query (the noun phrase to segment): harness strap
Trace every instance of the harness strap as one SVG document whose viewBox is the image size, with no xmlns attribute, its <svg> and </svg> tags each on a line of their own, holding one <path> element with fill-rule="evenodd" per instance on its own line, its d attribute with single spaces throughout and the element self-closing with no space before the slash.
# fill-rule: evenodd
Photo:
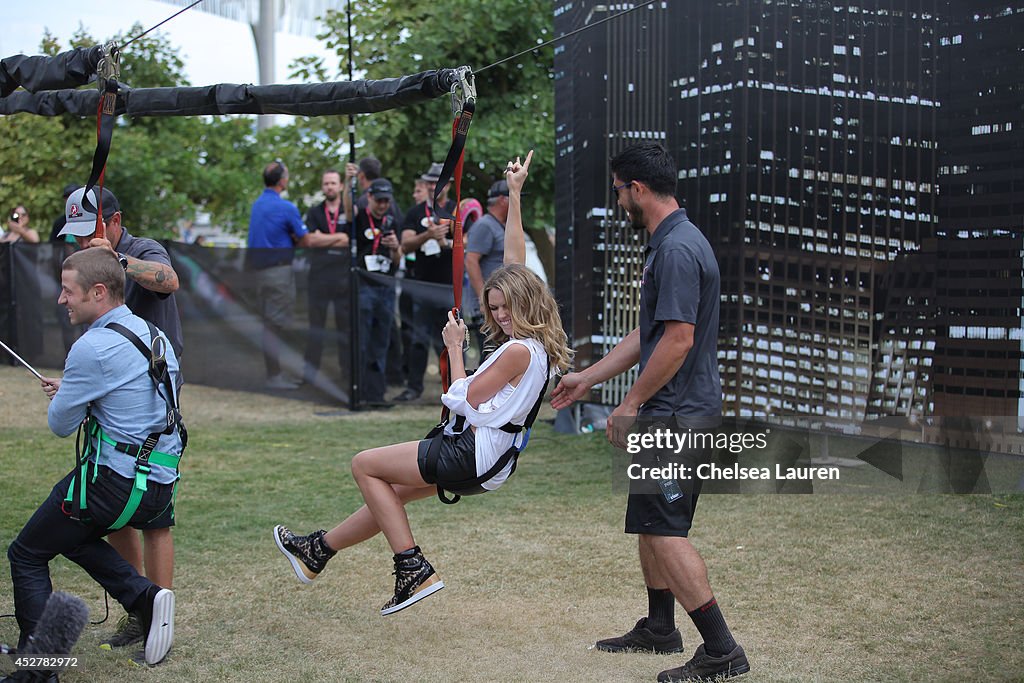
<svg viewBox="0 0 1024 683">
<path fill-rule="evenodd" d="M 452 255 L 453 277 L 453 312 L 457 319 L 461 319 L 462 292 L 464 261 L 464 245 L 460 206 L 461 200 L 461 183 L 463 171 L 465 145 L 475 109 L 475 91 L 466 93 L 452 127 L 452 142 L 435 188 L 433 199 L 434 211 L 436 215 L 454 221 Z M 450 361 L 447 348 L 443 348 L 439 357 L 442 390 L 446 392 L 451 382 Z M 444 189 L 454 174 L 456 210 L 453 216 L 439 200 Z M 441 422 L 448 420 L 449 412 L 447 406 L 442 405 L 441 412 Z M 462 87 L 472 87 L 472 79 L 469 75 L 469 80 L 462 83 Z"/>
<path fill-rule="evenodd" d="M 546 358 L 545 380 L 538 397 L 523 425 L 515 425 L 510 422 L 500 428 L 504 432 L 515 434 L 525 431 L 526 436 L 518 447 L 514 444 L 504 452 L 487 472 L 474 478 L 449 485 L 451 489 L 461 490 L 479 486 L 496 476 L 511 462 L 510 477 L 515 471 L 519 455 L 527 445 L 531 428 L 538 414 L 550 380 L 550 358 Z M 442 421 L 427 437 L 433 439 L 428 447 L 427 458 L 429 462 L 436 462 L 444 435 L 443 431 L 446 422 Z M 447 498 L 446 491 L 437 484 L 437 494 L 440 501 L 446 504 L 456 504 L 462 497 L 452 491 L 452 498 Z M 457 416 L 456 430 L 460 419 L 465 420 L 464 416 Z"/>
<path fill-rule="evenodd" d="M 94 153 L 91 173 L 84 192 L 82 202 L 84 208 L 96 211 L 96 222 L 95 237 L 100 238 L 105 237 L 102 215 L 102 202 L 105 168 L 109 153 L 114 129 L 116 100 L 118 88 L 118 81 L 112 77 L 105 80 L 104 88 L 97 105 L 97 145 Z M 99 188 L 97 206 L 93 207 L 89 198 L 89 191 L 98 183 Z"/>
<path fill-rule="evenodd" d="M 152 450 L 149 455 L 148 462 L 154 465 L 177 469 L 181 456 Z M 111 445 L 117 450 L 133 457 L 138 457 L 145 445 L 138 445 L 120 442 L 116 442 L 100 429 L 100 440 Z"/>
<path fill-rule="evenodd" d="M 155 356 L 150 348 L 146 346 L 142 340 L 129 329 L 118 323 L 110 322 L 105 327 L 119 333 L 131 342 L 149 362 L 148 373 L 157 387 L 157 393 L 163 397 L 168 407 L 166 426 L 164 430 L 150 434 L 143 445 L 146 448 L 144 452 L 146 456 L 154 449 L 160 434 L 171 434 L 176 427 L 184 449 L 187 445 L 188 436 L 178 407 L 176 392 L 163 353 Z M 151 342 L 163 350 L 166 342 L 152 323 L 145 321 L 149 329 Z M 130 453 L 139 458 L 140 452 Z M 165 393 L 159 392 L 162 387 Z"/>
<path fill-rule="evenodd" d="M 71 504 L 71 512 L 65 511 L 75 520 L 83 519 L 82 511 L 87 509 L 87 473 L 91 455 L 99 455 L 101 442 L 111 445 L 118 451 L 135 457 L 135 474 L 132 488 L 121 514 L 107 529 L 112 531 L 122 528 L 135 514 L 147 489 L 149 476 L 154 465 L 172 468 L 177 472 L 181 456 L 155 451 L 160 436 L 178 430 L 183 449 L 187 443 L 187 434 L 177 406 L 176 394 L 163 353 L 155 354 L 153 349 L 163 349 L 166 342 L 154 325 L 146 321 L 154 348 L 149 348 L 129 329 L 118 323 L 109 323 L 106 327 L 124 336 L 142 353 L 149 363 L 148 373 L 155 386 L 157 395 L 164 399 L 167 406 L 166 429 L 149 434 L 141 445 L 115 441 L 104 433 L 97 420 L 88 413 L 76 436 L 76 466 L 79 470 L 72 479 L 63 506 Z M 92 461 L 94 482 L 99 472 L 95 457 Z M 177 487 L 177 478 L 172 491 L 172 506 Z M 82 448 L 83 431 L 85 442 Z"/>
</svg>

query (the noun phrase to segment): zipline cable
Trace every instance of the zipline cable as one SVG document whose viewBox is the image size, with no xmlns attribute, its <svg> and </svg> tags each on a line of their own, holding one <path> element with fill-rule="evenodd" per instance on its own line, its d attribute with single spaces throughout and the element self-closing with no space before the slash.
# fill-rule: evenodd
<svg viewBox="0 0 1024 683">
<path fill-rule="evenodd" d="M 200 4 L 204 0 L 196 0 L 195 2 L 180 10 L 144 32 L 132 38 L 122 45 L 118 48 L 122 50 L 127 46 L 171 20 L 188 10 Z"/>
<path fill-rule="evenodd" d="M 558 41 L 563 40 L 574 35 L 630 13 L 636 10 L 663 0 L 648 0 L 648 1 L 608 17 L 589 25 L 581 27 L 571 32 L 557 37 L 532 47 L 488 65 L 480 69 L 475 70 L 474 73 L 479 74 L 488 69 L 519 57 L 533 51 L 547 46 Z"/>
</svg>

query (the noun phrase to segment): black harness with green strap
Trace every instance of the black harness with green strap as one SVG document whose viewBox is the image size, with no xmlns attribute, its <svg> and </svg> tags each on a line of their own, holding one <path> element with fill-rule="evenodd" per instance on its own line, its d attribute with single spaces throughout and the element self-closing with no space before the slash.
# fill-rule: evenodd
<svg viewBox="0 0 1024 683">
<path fill-rule="evenodd" d="M 164 355 L 166 342 L 154 325 L 146 321 L 150 333 L 151 347 L 147 347 L 143 341 L 129 329 L 118 323 L 109 323 L 105 327 L 122 335 L 135 346 L 148 362 L 148 374 L 154 383 L 157 394 L 163 398 L 167 406 L 166 426 L 163 430 L 150 433 L 142 444 L 119 443 L 107 435 L 97 421 L 89 412 L 79 429 L 76 439 L 76 473 L 71 482 L 62 508 L 73 519 L 87 521 L 87 492 L 89 464 L 92 464 L 92 482 L 98 475 L 98 467 L 94 456 L 98 457 L 102 442 L 112 446 L 119 451 L 135 458 L 135 475 L 133 487 L 123 510 L 116 520 L 109 526 L 108 531 L 118 530 L 130 521 L 136 512 L 145 492 L 152 465 L 174 469 L 177 476 L 181 454 L 176 455 L 156 451 L 155 448 L 161 436 L 177 430 L 182 444 L 182 455 L 187 444 L 188 437 L 177 402 L 177 396 Z M 178 475 L 174 484 L 176 494 Z"/>
</svg>

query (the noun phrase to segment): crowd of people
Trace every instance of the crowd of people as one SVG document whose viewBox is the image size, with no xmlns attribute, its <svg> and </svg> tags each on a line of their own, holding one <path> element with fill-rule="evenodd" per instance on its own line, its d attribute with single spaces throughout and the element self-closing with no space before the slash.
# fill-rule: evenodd
<svg viewBox="0 0 1024 683">
<path fill-rule="evenodd" d="M 342 551 L 382 532 L 393 552 L 395 588 L 379 613 L 392 615 L 439 591 L 445 585 L 414 539 L 404 507 L 417 499 L 494 493 L 510 478 L 551 379 L 557 379 L 550 405 L 561 410 L 588 396 L 591 389 L 639 364 L 640 374 L 608 422 L 607 439 L 620 448 L 637 418 L 679 421 L 720 417 L 722 397 L 717 361 L 719 271 L 712 248 L 675 199 L 677 166 L 661 144 L 638 144 L 611 159 L 612 193 L 634 228 L 649 234 L 639 300 L 640 324 L 599 362 L 572 373 L 572 354 L 554 297 L 541 279 L 526 267 L 520 199 L 532 156 L 509 161 L 504 178 L 490 187 L 487 210 L 470 231 L 466 268 L 480 333 L 493 350 L 472 375 L 464 359 L 467 321 L 414 301 L 412 339 L 428 350 L 439 339 L 450 360 L 452 383 L 440 399 L 453 415 L 425 439 L 367 450 L 352 457 L 352 475 L 366 503 L 330 530 L 297 535 L 282 525 L 273 528 L 274 542 L 299 580 L 309 584 Z M 109 648 L 142 645 L 141 659 L 151 666 L 163 660 L 173 644 L 175 603 L 171 536 L 179 462 L 189 441 L 179 409 L 183 339 L 174 298 L 179 279 L 163 246 L 125 230 L 118 200 L 113 192 L 68 188 L 63 224 L 53 237 L 72 240 L 79 249 L 62 261 L 59 300 L 71 325 L 86 327 L 67 354 L 62 377 L 41 377 L 51 431 L 62 437 L 80 430 L 75 466 L 51 491 L 8 548 L 21 651 L 30 651 L 52 590 L 48 563 L 61 553 L 79 564 L 123 606 L 127 615 L 104 644 Z M 360 288 L 360 342 L 370 360 L 360 381 L 382 393 L 396 304 L 391 276 L 412 253 L 418 256 L 410 276 L 443 285 L 451 243 L 450 224 L 439 220 L 426 200 L 439 176 L 433 164 L 414 189 L 421 201 L 403 216 L 376 159 L 358 165 L 322 174 L 323 201 L 309 210 L 304 223 L 297 207 L 280 196 L 288 186 L 288 169 L 276 160 L 263 171 L 265 190 L 253 206 L 249 261 L 263 290 L 267 381 L 280 390 L 294 384 L 281 373 L 276 337 L 287 321 L 295 295 L 291 261 L 295 247 L 317 248 L 317 291 L 321 328 L 329 306 L 342 307 L 330 273 L 352 244 L 342 226 L 354 221 L 357 254 L 370 286 Z M 665 480 L 654 494 L 631 489 L 625 512 L 625 532 L 636 535 L 649 612 L 622 636 L 599 640 L 594 647 L 603 652 L 681 653 L 682 639 L 675 622 L 675 602 L 683 606 L 703 640 L 689 661 L 658 674 L 658 682 L 710 680 L 749 672 L 745 650 L 735 641 L 710 586 L 704 561 L 688 539 L 701 487 L 697 481 Z M 49 672 L 19 670 L 0 683 L 51 678 Z M 423 391 L 421 378 L 410 375 L 402 392 L 411 399 Z M 30 236 L 19 207 L 10 215 L 20 240 Z M 341 188 L 353 177 L 364 192 L 355 201 Z M 315 367 L 322 353 L 322 346 L 307 349 L 306 362 Z"/>
<path fill-rule="evenodd" d="M 431 351 L 440 356 L 444 346 L 434 332 L 453 302 L 453 221 L 435 214 L 433 200 L 443 165 L 432 162 L 412 187 L 413 206 L 403 212 L 393 183 L 384 176 L 381 161 L 367 156 L 355 164 L 347 163 L 343 171 L 328 169 L 321 174 L 322 201 L 308 208 L 303 219 L 298 207 L 283 197 L 290 177 L 285 163 L 276 160 L 264 168 L 264 190 L 251 209 L 247 245 L 251 251 L 248 262 L 259 288 L 258 299 L 264 324 L 263 341 L 267 389 L 289 390 L 316 383 L 326 341 L 335 338 L 339 367 L 348 367 L 346 341 L 337 332 L 354 323 L 347 315 L 357 315 L 359 404 L 369 407 L 389 407 L 395 403 L 420 399 Z M 509 187 L 504 179 L 490 186 L 486 212 L 476 199 L 466 199 L 461 207 L 465 240 L 466 298 L 462 309 L 480 349 L 484 346 L 479 329 L 484 317 L 478 304 L 485 279 L 502 264 L 504 231 L 509 207 Z M 290 376 L 280 368 L 281 339 L 295 308 L 297 288 L 292 263 L 297 248 L 308 248 L 308 330 L 301 376 Z M 361 274 L 355 311 L 347 298 L 352 235 L 355 239 L 355 263 Z M 457 209 L 446 184 L 438 195 L 440 203 L 449 216 Z M 333 309 L 335 333 L 327 332 L 328 312 Z M 402 293 L 397 295 L 394 276 L 403 277 Z M 386 396 L 389 385 L 398 387 L 391 397 Z M 426 282 L 435 288 L 415 288 Z"/>
</svg>

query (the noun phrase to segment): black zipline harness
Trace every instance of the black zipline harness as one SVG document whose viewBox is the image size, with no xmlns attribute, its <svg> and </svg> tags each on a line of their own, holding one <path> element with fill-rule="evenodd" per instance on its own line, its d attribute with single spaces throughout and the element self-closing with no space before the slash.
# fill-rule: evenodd
<svg viewBox="0 0 1024 683">
<path fill-rule="evenodd" d="M 459 491 L 469 495 L 468 491 L 477 488 L 497 475 L 511 462 L 512 466 L 509 475 L 515 472 L 519 454 L 527 447 L 532 426 L 538 414 L 550 380 L 550 359 L 546 357 L 545 380 L 538 397 L 522 426 L 509 422 L 499 427 L 501 431 L 515 435 L 525 431 L 525 435 L 518 448 L 514 443 L 503 453 L 485 474 L 461 481 L 437 483 L 437 496 L 443 504 L 456 504 L 461 498 Z M 436 468 L 448 421 L 446 417 L 429 432 L 426 438 L 430 440 L 427 452 L 428 467 Z M 453 430 L 457 436 L 468 428 L 465 422 L 465 416 L 456 415 L 453 424 Z M 446 490 L 452 494 L 451 498 L 446 497 Z"/>
<path fill-rule="evenodd" d="M 110 150 L 116 117 L 116 106 L 118 91 L 120 49 L 112 42 L 103 46 L 102 56 L 97 68 L 97 84 L 102 94 L 97 103 L 97 145 L 94 153 L 91 173 L 86 185 L 82 200 L 83 207 L 96 213 L 96 228 L 94 236 L 98 238 L 105 238 L 105 234 L 102 213 L 103 190 L 106 165 Z M 92 206 L 89 193 L 97 183 L 99 188 L 97 195 L 97 206 Z"/>
<path fill-rule="evenodd" d="M 63 511 L 73 519 L 87 521 L 87 488 L 90 456 L 100 456 L 100 441 L 110 445 L 120 452 L 135 457 L 135 476 L 133 488 L 122 512 L 107 530 L 116 531 L 129 522 L 137 510 L 146 490 L 152 464 L 174 469 L 176 475 L 171 503 L 173 519 L 173 503 L 180 477 L 178 466 L 188 441 L 187 431 L 181 417 L 174 388 L 164 355 L 166 342 L 154 325 L 145 320 L 150 332 L 151 348 L 129 329 L 119 323 L 109 322 L 105 327 L 119 333 L 131 342 L 148 361 L 148 376 L 154 381 L 156 394 L 164 399 L 167 409 L 165 430 L 150 433 L 141 445 L 116 442 L 105 433 L 96 419 L 88 412 L 76 435 L 76 473 L 71 482 L 62 506 Z M 174 455 L 154 450 L 160 437 L 178 431 L 182 446 L 182 454 Z M 92 459 L 92 482 L 98 477 L 98 463 Z"/>
</svg>

